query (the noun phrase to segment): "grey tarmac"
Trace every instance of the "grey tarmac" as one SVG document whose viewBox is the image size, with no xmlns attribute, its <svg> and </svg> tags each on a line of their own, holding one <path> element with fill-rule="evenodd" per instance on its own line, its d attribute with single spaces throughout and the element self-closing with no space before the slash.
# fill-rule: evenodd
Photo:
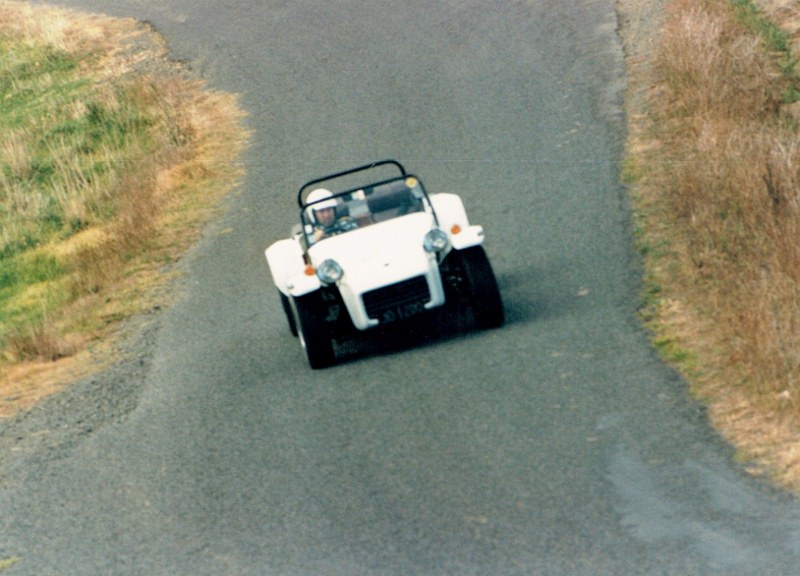
<svg viewBox="0 0 800 576">
<path fill-rule="evenodd" d="M 797 500 L 751 477 L 708 423 L 681 379 L 659 361 L 636 317 L 641 268 L 632 241 L 629 206 L 618 176 L 625 134 L 622 100 L 625 75 L 614 0 L 410 0 L 406 2 L 330 0 L 68 0 L 65 5 L 150 21 L 166 38 L 172 53 L 217 88 L 241 94 L 254 134 L 244 184 L 184 263 L 178 304 L 144 319 L 139 337 L 128 343 L 134 358 L 57 396 L 23 417 L 0 424 L 0 559 L 18 559 L 6 570 L 9 575 L 478 575 L 791 575 L 800 564 L 800 507 Z M 295 218 L 293 193 L 308 178 L 384 157 L 395 157 L 423 178 L 429 191 L 456 191 L 487 232 L 487 246 L 507 307 L 508 326 L 491 332 L 418 333 L 420 345 L 374 346 L 327 371 L 311 371 L 288 330 L 262 255 L 266 245 L 285 235 Z"/>
</svg>

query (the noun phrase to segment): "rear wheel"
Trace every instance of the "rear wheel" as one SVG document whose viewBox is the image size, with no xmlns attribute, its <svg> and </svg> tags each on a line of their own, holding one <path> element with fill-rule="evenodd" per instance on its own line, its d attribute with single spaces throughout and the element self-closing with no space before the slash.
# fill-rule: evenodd
<svg viewBox="0 0 800 576">
<path fill-rule="evenodd" d="M 482 246 L 476 246 L 459 251 L 460 258 L 469 301 L 477 326 L 482 329 L 496 328 L 503 325 L 505 318 L 503 304 L 494 274 L 488 259 Z"/>
<path fill-rule="evenodd" d="M 311 368 L 316 369 L 328 367 L 334 363 L 335 356 L 331 331 L 325 321 L 324 308 L 318 293 L 297 297 L 293 300 L 299 339 L 304 350 Z"/>
</svg>

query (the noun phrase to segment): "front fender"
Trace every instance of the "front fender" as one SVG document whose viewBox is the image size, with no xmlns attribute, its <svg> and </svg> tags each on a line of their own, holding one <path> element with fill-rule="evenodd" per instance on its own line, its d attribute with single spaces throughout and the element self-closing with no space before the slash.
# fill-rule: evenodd
<svg viewBox="0 0 800 576">
<path fill-rule="evenodd" d="M 483 243 L 484 237 L 484 230 L 482 226 L 478 225 L 472 225 L 462 229 L 457 233 L 451 233 L 450 238 L 451 244 L 454 249 L 459 250 L 479 245 Z"/>
<path fill-rule="evenodd" d="M 468 218 L 462 200 L 458 195 L 450 193 L 439 193 L 430 196 L 430 201 L 435 211 L 440 227 L 448 232 L 455 224 L 462 228 L 467 228 L 469 224 Z"/>
<path fill-rule="evenodd" d="M 297 297 L 305 295 L 320 289 L 322 284 L 316 274 L 308 275 L 304 272 L 300 274 L 288 279 L 286 286 L 287 294 L 293 297 Z"/>
<path fill-rule="evenodd" d="M 284 295 L 297 297 L 318 290 L 321 286 L 321 282 L 315 274 L 307 275 L 302 250 L 295 239 L 285 239 L 276 242 L 269 246 L 264 253 L 275 285 Z"/>
<path fill-rule="evenodd" d="M 482 244 L 484 239 L 484 231 L 482 226 L 476 225 L 470 225 L 463 202 L 458 195 L 450 193 L 439 193 L 429 197 L 435 210 L 440 227 L 448 233 L 453 248 L 459 250 Z"/>
</svg>

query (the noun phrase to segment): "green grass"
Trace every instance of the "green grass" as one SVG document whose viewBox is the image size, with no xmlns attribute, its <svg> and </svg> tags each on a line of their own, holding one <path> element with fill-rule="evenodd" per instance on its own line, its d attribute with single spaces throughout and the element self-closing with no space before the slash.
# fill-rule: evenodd
<svg viewBox="0 0 800 576">
<path fill-rule="evenodd" d="M 793 103 L 800 100 L 800 77 L 796 70 L 797 61 L 792 52 L 789 34 L 781 28 L 767 16 L 763 12 L 753 0 L 731 0 L 736 12 L 737 19 L 748 29 L 760 37 L 767 50 L 779 54 L 777 65 L 784 77 L 790 80 L 791 85 L 784 94 L 784 103 Z"/>
<path fill-rule="evenodd" d="M 241 181 L 242 167 L 238 157 L 250 138 L 242 124 L 244 117 L 235 95 L 209 89 L 177 63 L 168 59 L 163 40 L 148 27 L 134 21 L 9 0 L 0 4 L 0 347 L 0 417 L 26 409 L 74 380 L 106 367 L 121 351 L 112 344 L 128 332 L 121 322 L 171 301 L 167 285 L 175 273 L 168 270 L 199 237 L 203 224 L 217 212 L 219 200 Z"/>
<path fill-rule="evenodd" d="M 133 81 L 107 82 L 86 73 L 86 64 L 94 55 L 82 53 L 71 54 L 46 45 L 37 45 L 0 36 L 0 133 L 4 134 L 0 148 L 0 346 L 4 350 L 12 336 L 29 331 L 31 326 L 42 323 L 53 311 L 75 296 L 68 282 L 77 264 L 72 257 L 54 255 L 48 250 L 91 226 L 101 226 L 113 220 L 119 210 L 125 180 L 133 169 L 168 140 L 170 129 L 164 125 L 161 107 L 152 101 L 151 94 Z"/>
<path fill-rule="evenodd" d="M 767 17 L 753 0 L 732 0 L 732 3 L 736 9 L 738 18 L 746 27 L 760 36 L 763 40 L 768 50 L 780 52 L 790 52 L 790 48 L 789 35 Z"/>
</svg>

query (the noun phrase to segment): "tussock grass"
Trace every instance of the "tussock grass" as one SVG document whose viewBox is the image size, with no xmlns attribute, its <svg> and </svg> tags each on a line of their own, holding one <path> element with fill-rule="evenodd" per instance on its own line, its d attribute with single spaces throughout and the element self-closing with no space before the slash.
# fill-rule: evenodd
<svg viewBox="0 0 800 576">
<path fill-rule="evenodd" d="M 750 0 L 671 0 L 654 66 L 656 86 L 648 101 L 650 120 L 628 162 L 632 165 L 640 235 L 647 268 L 648 284 L 645 313 L 657 341 L 669 342 L 672 359 L 689 376 L 697 394 L 710 403 L 712 417 L 725 434 L 761 461 L 780 482 L 800 488 L 800 455 L 790 448 L 800 440 L 800 144 L 797 73 L 788 37 Z"/>
<path fill-rule="evenodd" d="M 46 385 L 39 391 L 31 379 L 43 380 L 41 365 L 85 355 L 88 346 L 107 337 L 121 320 L 150 306 L 147 295 L 164 279 L 161 270 L 187 248 L 221 196 L 234 185 L 240 172 L 236 160 L 248 137 L 241 127 L 242 115 L 233 96 L 209 91 L 166 58 L 162 43 L 149 29 L 134 22 L 15 2 L 0 3 L 0 241 L 0 404 L 19 405 L 18 391 L 24 387 L 26 400 L 49 392 Z"/>
</svg>

